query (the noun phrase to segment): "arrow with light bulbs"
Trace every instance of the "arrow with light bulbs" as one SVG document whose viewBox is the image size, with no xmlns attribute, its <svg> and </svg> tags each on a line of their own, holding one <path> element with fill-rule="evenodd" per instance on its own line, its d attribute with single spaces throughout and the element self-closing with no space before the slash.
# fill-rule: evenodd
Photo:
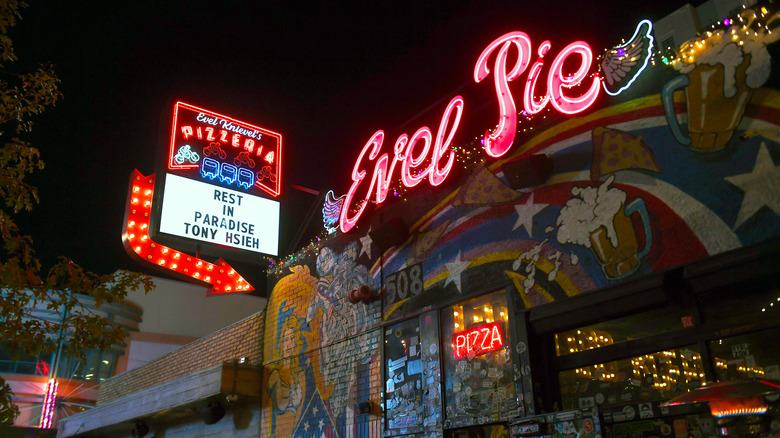
<svg viewBox="0 0 780 438">
<path fill-rule="evenodd" d="M 152 241 L 149 233 L 149 229 L 153 200 L 155 180 L 155 175 L 144 176 L 136 169 L 132 172 L 130 184 L 122 238 L 125 249 L 133 258 L 143 263 L 147 263 L 167 272 L 172 271 L 190 280 L 194 280 L 206 283 L 211 286 L 210 293 L 215 294 L 245 292 L 255 289 L 225 261 L 221 258 L 214 263 L 189 255 Z"/>
</svg>

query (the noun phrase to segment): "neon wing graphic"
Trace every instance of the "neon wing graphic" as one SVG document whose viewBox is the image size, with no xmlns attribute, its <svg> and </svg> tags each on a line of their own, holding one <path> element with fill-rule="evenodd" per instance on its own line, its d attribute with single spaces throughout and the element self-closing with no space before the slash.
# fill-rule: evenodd
<svg viewBox="0 0 780 438">
<path fill-rule="evenodd" d="M 601 63 L 601 69 L 604 77 L 603 86 L 608 94 L 615 96 L 628 89 L 646 67 L 650 59 L 653 45 L 652 28 L 652 23 L 645 19 L 638 24 L 635 33 L 627 43 L 608 50 Z"/>
</svg>

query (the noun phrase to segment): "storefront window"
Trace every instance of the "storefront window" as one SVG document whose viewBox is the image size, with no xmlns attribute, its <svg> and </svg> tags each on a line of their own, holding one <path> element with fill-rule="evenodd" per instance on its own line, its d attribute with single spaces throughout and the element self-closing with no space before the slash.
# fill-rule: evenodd
<svg viewBox="0 0 780 438">
<path fill-rule="evenodd" d="M 686 317 L 682 311 L 676 311 L 665 308 L 612 320 L 555 334 L 556 350 L 556 355 L 561 356 L 578 352 L 602 347 L 645 337 L 669 332 L 683 328 L 687 322 L 692 324 L 690 317 Z"/>
<path fill-rule="evenodd" d="M 387 366 L 386 371 L 385 399 L 387 426 L 388 430 L 401 429 L 413 429 L 423 425 L 422 374 L 422 363 L 420 355 L 420 321 L 416 318 L 387 327 L 385 333 L 385 361 Z"/>
<path fill-rule="evenodd" d="M 506 295 L 502 292 L 498 292 L 444 309 L 442 315 L 443 337 L 445 344 L 443 355 L 446 375 L 446 418 L 445 427 L 458 427 L 474 424 L 475 420 L 484 423 L 518 415 L 519 404 L 517 399 L 511 349 L 511 338 L 508 327 L 509 316 L 507 308 Z"/>
<path fill-rule="evenodd" d="M 693 346 L 689 346 L 635 357 L 568 370 L 559 373 L 559 379 L 563 409 L 588 408 L 598 406 L 606 407 L 629 403 L 664 400 L 701 386 L 705 382 L 705 378 L 701 354 Z"/>
<path fill-rule="evenodd" d="M 780 328 L 772 329 L 734 337 L 715 340 L 710 342 L 709 347 L 713 358 L 717 381 L 724 381 L 751 378 L 765 378 L 775 380 L 780 380 L 780 351 L 777 347 L 777 341 L 780 337 Z"/>
</svg>

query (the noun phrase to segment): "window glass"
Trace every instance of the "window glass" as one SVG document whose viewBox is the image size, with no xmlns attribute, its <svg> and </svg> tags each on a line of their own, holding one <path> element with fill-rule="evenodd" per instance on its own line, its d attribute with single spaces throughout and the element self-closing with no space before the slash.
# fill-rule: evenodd
<svg viewBox="0 0 780 438">
<path fill-rule="evenodd" d="M 422 363 L 420 355 L 420 328 L 419 319 L 415 318 L 390 326 L 386 328 L 384 349 L 386 370 L 385 399 L 387 426 L 388 430 L 415 428 L 423 425 L 424 411 L 422 396 Z"/>
<path fill-rule="evenodd" d="M 771 329 L 739 336 L 713 340 L 708 344 L 713 358 L 717 381 L 736 380 L 750 378 L 765 378 L 775 380 L 780 380 L 780 351 L 777 347 L 780 336 L 780 328 Z"/>
<path fill-rule="evenodd" d="M 701 353 L 691 346 L 604 363 L 596 364 L 571 370 L 567 370 L 559 373 L 559 380 L 563 409 L 571 409 L 588 408 L 596 406 L 608 407 L 629 403 L 664 400 L 704 385 L 705 379 Z"/>
<path fill-rule="evenodd" d="M 686 316 L 682 310 L 664 308 L 616 319 L 555 334 L 556 354 L 560 356 L 628 341 L 649 336 L 668 332 L 680 329 L 692 323 L 690 316 Z"/>
<path fill-rule="evenodd" d="M 498 292 L 443 309 L 442 314 L 442 330 L 444 343 L 443 360 L 445 364 L 446 404 L 445 428 L 472 425 L 477 418 L 483 423 L 518 415 L 519 411 L 511 351 L 511 341 L 508 328 L 508 312 L 505 292 Z"/>
<path fill-rule="evenodd" d="M 100 382 L 112 376 L 116 357 L 116 354 L 112 352 L 106 351 L 102 353 L 102 356 L 100 365 L 99 380 Z"/>
</svg>

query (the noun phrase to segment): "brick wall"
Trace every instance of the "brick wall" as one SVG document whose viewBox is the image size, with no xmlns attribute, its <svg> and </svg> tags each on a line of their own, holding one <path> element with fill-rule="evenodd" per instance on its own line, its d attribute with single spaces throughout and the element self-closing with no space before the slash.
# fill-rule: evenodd
<svg viewBox="0 0 780 438">
<path fill-rule="evenodd" d="M 246 356 L 250 364 L 262 364 L 262 352 L 265 312 L 263 311 L 186 345 L 181 348 L 139 367 L 111 378 L 101 383 L 97 404 L 104 405 L 120 398 L 167 382 L 207 367 Z"/>
</svg>

